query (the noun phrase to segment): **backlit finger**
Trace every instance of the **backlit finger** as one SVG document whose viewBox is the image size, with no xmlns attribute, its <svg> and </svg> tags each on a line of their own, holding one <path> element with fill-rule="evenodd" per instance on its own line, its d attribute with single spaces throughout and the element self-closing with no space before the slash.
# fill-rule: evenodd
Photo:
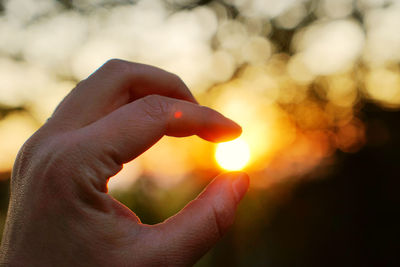
<svg viewBox="0 0 400 267">
<path fill-rule="evenodd" d="M 114 59 L 107 62 L 100 68 L 84 81 L 80 82 L 77 86 L 64 100 L 55 111 L 51 120 L 54 124 L 62 124 L 66 127 L 77 128 L 87 125 L 101 118 L 122 106 L 137 99 L 147 95 L 156 94 L 184 100 L 197 103 L 193 96 L 187 87 L 179 77 L 171 73 L 152 66 Z"/>
</svg>

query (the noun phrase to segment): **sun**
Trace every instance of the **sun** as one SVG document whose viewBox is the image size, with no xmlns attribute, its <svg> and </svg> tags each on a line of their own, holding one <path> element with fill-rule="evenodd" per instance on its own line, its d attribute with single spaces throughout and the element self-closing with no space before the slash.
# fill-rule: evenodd
<svg viewBox="0 0 400 267">
<path fill-rule="evenodd" d="M 233 171 L 237 171 L 243 169 L 246 165 L 250 159 L 250 150 L 248 145 L 246 141 L 241 138 L 236 139 L 231 141 L 221 143 L 217 145 L 215 152 L 215 158 L 220 167 L 226 170 Z"/>
</svg>

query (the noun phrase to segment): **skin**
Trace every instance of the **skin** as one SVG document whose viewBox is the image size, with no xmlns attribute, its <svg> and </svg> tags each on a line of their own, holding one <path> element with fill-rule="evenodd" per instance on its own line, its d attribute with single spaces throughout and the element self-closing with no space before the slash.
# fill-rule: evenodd
<svg viewBox="0 0 400 267">
<path fill-rule="evenodd" d="M 183 82 L 175 75 L 154 67 L 115 59 L 107 62 L 87 79 L 79 83 L 60 104 L 50 119 L 21 148 L 14 166 L 11 182 L 11 193 L 10 204 L 0 252 L 0 265 L 6 266 L 191 266 L 214 245 L 233 223 L 236 207 L 248 188 L 248 175 L 238 172 L 226 173 L 216 177 L 200 195 L 176 215 L 157 225 L 143 225 L 134 213 L 107 193 L 107 180 L 120 171 L 123 164 L 136 158 L 165 135 L 180 137 L 194 135 L 213 142 L 223 141 L 235 138 L 241 134 L 241 127 L 212 109 L 199 105 Z"/>
</svg>

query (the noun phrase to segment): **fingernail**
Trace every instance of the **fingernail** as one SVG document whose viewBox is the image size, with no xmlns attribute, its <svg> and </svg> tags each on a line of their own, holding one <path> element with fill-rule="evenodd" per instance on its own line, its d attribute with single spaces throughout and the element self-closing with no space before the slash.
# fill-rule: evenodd
<svg viewBox="0 0 400 267">
<path fill-rule="evenodd" d="M 239 203 L 242 198 L 243 198 L 248 189 L 249 185 L 249 176 L 245 173 L 238 173 L 238 177 L 234 179 L 233 183 L 232 181 L 232 186 L 237 203 Z"/>
</svg>

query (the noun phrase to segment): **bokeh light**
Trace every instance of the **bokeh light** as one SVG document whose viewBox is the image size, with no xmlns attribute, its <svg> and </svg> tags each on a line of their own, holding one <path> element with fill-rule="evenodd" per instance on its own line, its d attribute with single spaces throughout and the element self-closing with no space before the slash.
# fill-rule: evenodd
<svg viewBox="0 0 400 267">
<path fill-rule="evenodd" d="M 219 1 L 200 5 L 195 1 L 166 1 L 156 0 L 116 3 L 108 0 L 67 2 L 43 0 L 38 4 L 32 0 L 11 0 L 3 2 L 3 11 L 0 16 L 0 76 L 1 80 L 0 103 L 6 107 L 23 107 L 26 113 L 22 115 L 32 127 L 13 116 L 3 119 L 1 129 L 8 129 L 18 124 L 32 133 L 48 118 L 56 105 L 78 81 L 86 77 L 108 59 L 119 58 L 154 65 L 179 75 L 203 104 L 211 106 L 239 123 L 246 130 L 243 136 L 253 153 L 249 171 L 260 172 L 272 167 L 277 158 L 305 136 L 320 132 L 333 150 L 345 148 L 334 140 L 343 140 L 343 127 L 355 119 L 355 108 L 363 101 L 372 101 L 388 108 L 398 108 L 400 104 L 399 69 L 397 65 L 400 43 L 397 37 L 399 6 L 397 1 L 358 1 L 354 6 L 350 0 L 313 2 L 304 0 L 284 1 Z M 192 171 L 214 168 L 212 147 L 201 141 L 186 141 L 167 140 L 135 162 L 132 180 L 146 173 L 151 174 L 160 185 L 175 184 Z M 22 141 L 17 138 L 11 138 L 16 141 L 7 141 L 7 159 L 0 163 L 4 171 L 11 169 L 12 162 Z M 149 158 L 172 151 L 178 155 L 155 173 L 150 164 L 161 164 Z M 357 126 L 360 131 L 364 129 L 361 121 Z M 177 174 L 180 179 L 166 178 Z M 309 157 L 304 156 L 304 166 Z M 2 130 L 2 135 L 7 136 L 6 131 Z"/>
<path fill-rule="evenodd" d="M 40 126 L 50 115 L 56 105 L 78 81 L 86 77 L 108 59 L 119 58 L 154 65 L 178 74 L 202 103 L 217 109 L 240 124 L 245 130 L 243 136 L 252 151 L 252 159 L 248 170 L 261 173 L 273 167 L 277 159 L 290 165 L 289 152 L 299 140 L 313 140 L 315 132 L 322 136 L 330 150 L 346 150 L 343 131 L 357 116 L 357 106 L 364 101 L 371 101 L 388 108 L 400 108 L 399 59 L 400 44 L 398 37 L 400 7 L 397 1 L 358 0 L 355 5 L 351 0 L 331 1 L 309 1 L 305 0 L 275 1 L 212 1 L 201 5 L 194 1 L 166 1 L 156 0 L 128 2 L 100 1 L 10 0 L 2 2 L 3 10 L 0 16 L 0 77 L 2 81 L 0 93 L 0 104 L 7 108 L 25 110 L 23 114 L 6 116 L 2 121 L 1 136 L 9 136 L 6 129 L 20 126 L 21 139 L 16 137 L 0 144 L 6 152 L 0 165 L 3 171 L 9 171 L 22 140 Z M 148 173 L 161 185 L 169 186 L 185 179 L 190 172 L 215 168 L 212 146 L 192 138 L 190 142 L 167 139 L 156 148 L 144 154 L 135 164 L 131 180 Z M 155 172 L 151 164 L 160 164 L 161 160 L 151 160 L 173 152 L 177 154 Z M 360 143 L 362 133 L 349 137 L 350 143 Z M 352 125 L 363 132 L 363 121 Z M 308 158 L 305 154 L 302 165 L 307 166 Z M 291 176 L 291 168 L 287 168 L 287 177 Z M 261 181 L 266 179 L 261 177 L 253 179 Z M 174 174 L 181 178 L 171 178 Z"/>
<path fill-rule="evenodd" d="M 122 171 L 110 180 L 109 188 L 112 195 L 142 185 L 145 191 L 157 200 L 163 192 L 182 186 L 183 195 L 206 183 L 224 169 L 232 170 L 244 168 L 251 176 L 251 188 L 263 192 L 282 185 L 296 185 L 309 178 L 308 174 L 330 162 L 334 162 L 336 153 L 357 153 L 368 141 L 365 132 L 368 126 L 362 114 L 364 105 L 370 103 L 389 110 L 400 110 L 400 2 L 395 0 L 240 0 L 201 1 L 189 0 L 119 0 L 74 1 L 40 0 L 8 0 L 0 2 L 0 167 L 3 179 L 9 178 L 16 155 L 23 142 L 43 124 L 60 101 L 80 80 L 84 79 L 110 58 L 116 58 L 153 65 L 179 75 L 202 105 L 210 106 L 240 124 L 244 130 L 241 138 L 230 144 L 239 144 L 232 152 L 221 143 L 215 151 L 215 145 L 197 137 L 177 138 L 166 137 L 134 161 L 125 165 Z M 185 114 L 177 112 L 173 116 L 178 119 Z M 182 202 L 189 200 L 182 196 Z"/>
</svg>

